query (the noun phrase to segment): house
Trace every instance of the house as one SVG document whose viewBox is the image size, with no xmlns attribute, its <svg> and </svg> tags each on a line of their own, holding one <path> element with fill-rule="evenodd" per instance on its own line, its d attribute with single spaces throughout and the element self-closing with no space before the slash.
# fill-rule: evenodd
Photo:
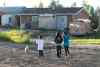
<svg viewBox="0 0 100 67">
<path fill-rule="evenodd" d="M 70 25 L 69 23 L 70 32 L 71 34 L 76 35 L 82 35 L 93 32 L 90 30 L 92 29 L 91 26 L 91 20 L 89 20 L 89 15 L 84 9 L 83 7 L 81 10 L 76 13 L 76 15 L 73 15 L 71 18 Z"/>
<path fill-rule="evenodd" d="M 50 29 L 54 29 L 65 30 L 63 29 L 70 26 L 68 25 L 74 22 L 72 21 L 76 21 L 74 20 L 82 18 L 84 19 L 88 19 L 89 17 L 86 11 L 81 7 L 76 7 L 60 8 L 53 9 L 49 8 L 33 8 L 17 7 L 7 7 L 3 8 L 0 8 L 0 11 L 4 12 L 6 14 L 1 15 L 1 25 L 11 24 L 9 25 L 14 26 L 18 26 L 22 28 L 24 28 L 26 23 L 27 23 L 31 22 L 32 28 L 32 29 L 37 28 L 43 28 Z"/>
<path fill-rule="evenodd" d="M 19 20 L 17 14 L 18 14 L 23 11 L 21 10 L 26 7 L 0 7 L 0 11 L 4 13 L 5 14 L 0 15 L 1 21 L 1 26 L 10 25 L 17 26 L 16 23 L 19 24 Z"/>
</svg>

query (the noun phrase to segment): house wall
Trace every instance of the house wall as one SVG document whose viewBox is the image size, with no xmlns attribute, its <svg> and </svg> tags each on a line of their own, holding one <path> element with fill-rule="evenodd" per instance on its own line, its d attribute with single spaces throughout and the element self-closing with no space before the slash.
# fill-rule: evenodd
<svg viewBox="0 0 100 67">
<path fill-rule="evenodd" d="M 88 19 L 89 17 L 89 16 L 83 9 L 79 14 L 72 16 L 72 19 L 70 20 L 70 24 L 74 24 L 72 25 L 70 25 L 70 33 L 75 35 L 78 34 L 76 35 L 81 35 L 91 32 L 90 29 L 91 31 L 90 23 L 86 22 L 80 22 L 75 20 L 78 19 Z"/>
<path fill-rule="evenodd" d="M 32 24 L 33 28 L 38 28 L 39 22 L 39 16 L 37 15 L 33 16 L 32 17 Z"/>
<path fill-rule="evenodd" d="M 67 17 L 67 21 L 68 27 L 71 22 L 72 24 L 73 19 L 72 21 L 72 15 L 68 15 Z"/>
<path fill-rule="evenodd" d="M 1 18 L 1 25 L 3 25 L 3 26 L 7 24 L 8 24 L 12 26 L 16 24 L 16 20 L 14 15 L 2 15 Z"/>
<path fill-rule="evenodd" d="M 19 26 L 20 24 L 21 28 L 25 28 L 25 23 L 28 23 L 29 21 L 32 22 L 33 27 L 36 27 L 50 29 L 61 29 L 62 30 L 68 26 L 66 25 L 72 21 L 72 16 L 71 15 L 65 16 L 56 16 L 58 17 L 50 16 L 38 16 L 26 15 L 23 15 L 19 16 L 15 16 L 16 20 L 12 20 L 17 23 L 14 25 Z M 10 24 L 9 23 L 9 17 L 12 17 L 14 15 L 4 15 L 0 18 L 2 18 L 2 25 Z M 14 18 L 13 17 L 13 19 L 14 19 Z M 35 21 L 36 21 L 36 22 L 35 23 Z"/>
<path fill-rule="evenodd" d="M 89 23 L 79 22 L 77 23 L 72 23 L 70 26 L 70 33 L 74 35 L 83 35 L 87 33 L 88 33 L 92 32 L 89 30 L 91 29 L 89 25 Z"/>
<path fill-rule="evenodd" d="M 79 14 L 78 16 L 77 14 L 77 18 L 89 19 L 87 18 L 89 18 L 89 14 L 84 10 L 82 10 Z"/>
<path fill-rule="evenodd" d="M 76 20 L 77 19 L 89 19 L 89 17 L 88 13 L 84 10 L 83 10 L 78 13 L 76 14 L 78 15 L 73 15 L 72 18 L 72 22 Z"/>
<path fill-rule="evenodd" d="M 30 21 L 32 21 L 32 16 L 30 15 L 22 15 L 21 18 L 21 24 L 24 24 Z"/>
<path fill-rule="evenodd" d="M 25 28 L 25 24 L 27 23 L 31 23 L 31 28 L 38 28 L 39 18 L 37 15 L 21 15 L 20 17 L 20 21 L 21 23 L 20 24 L 21 28 Z"/>
<path fill-rule="evenodd" d="M 9 17 L 13 16 L 11 15 L 2 15 L 1 20 L 2 18 L 1 22 L 3 23 L 1 23 L 3 26 L 9 23 Z"/>
<path fill-rule="evenodd" d="M 72 22 L 72 15 L 68 15 L 68 22 Z"/>
<path fill-rule="evenodd" d="M 53 29 L 64 30 L 64 28 L 66 28 L 68 23 L 67 20 L 68 22 L 67 16 L 39 16 L 39 26 L 40 28 Z"/>
<path fill-rule="evenodd" d="M 32 22 L 32 16 L 30 15 L 21 15 L 20 18 L 20 26 L 21 28 L 25 28 L 25 24 L 31 22 Z"/>
<path fill-rule="evenodd" d="M 52 16 L 39 16 L 39 27 L 42 28 L 51 29 L 55 29 L 56 27 L 55 18 Z"/>
<path fill-rule="evenodd" d="M 67 26 L 68 22 L 68 17 L 66 16 L 56 16 L 57 29 L 60 30 L 64 30 L 64 27 L 65 29 L 68 25 Z"/>
</svg>

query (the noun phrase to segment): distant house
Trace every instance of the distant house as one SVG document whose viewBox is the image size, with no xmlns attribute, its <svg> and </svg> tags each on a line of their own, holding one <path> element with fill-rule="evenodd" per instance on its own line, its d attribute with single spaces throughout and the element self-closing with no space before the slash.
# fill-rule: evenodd
<svg viewBox="0 0 100 67">
<path fill-rule="evenodd" d="M 17 17 L 20 17 L 16 15 L 18 14 L 23 11 L 21 10 L 26 7 L 0 7 L 0 11 L 4 12 L 4 14 L 0 15 L 1 21 L 1 26 L 9 25 L 13 26 L 17 26 L 17 23 L 19 27 L 20 21 L 19 23 L 19 18 Z"/>
<path fill-rule="evenodd" d="M 39 28 L 54 29 L 58 29 L 62 30 L 67 27 L 69 27 L 69 24 L 72 23 L 73 23 L 73 21 L 80 18 L 87 19 L 90 17 L 88 15 L 82 7 L 77 7 L 61 8 L 54 9 L 48 8 L 33 8 L 17 7 L 6 7 L 4 8 L 0 8 L 0 11 L 4 12 L 6 14 L 2 14 L 0 18 L 1 18 L 1 25 L 11 24 L 9 25 L 14 26 L 18 26 L 22 28 L 24 28 L 26 23 L 32 22 L 30 23 L 32 23 L 32 27 L 33 29 L 35 28 Z"/>
</svg>

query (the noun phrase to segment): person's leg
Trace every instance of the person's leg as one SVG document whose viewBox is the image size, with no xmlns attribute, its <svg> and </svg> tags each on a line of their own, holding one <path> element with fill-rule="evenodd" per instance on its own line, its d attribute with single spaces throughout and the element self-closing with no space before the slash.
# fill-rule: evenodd
<svg viewBox="0 0 100 67">
<path fill-rule="evenodd" d="M 68 55 L 70 55 L 69 47 L 66 47 L 65 49 L 65 53 L 66 57 Z"/>
<path fill-rule="evenodd" d="M 63 47 L 59 46 L 59 55 L 61 58 L 61 48 Z"/>
<path fill-rule="evenodd" d="M 68 55 L 70 55 L 69 47 L 68 46 L 67 51 Z"/>
<path fill-rule="evenodd" d="M 39 50 L 39 56 L 41 56 L 41 50 Z"/>
<path fill-rule="evenodd" d="M 43 50 L 41 50 L 41 56 L 44 56 Z"/>
<path fill-rule="evenodd" d="M 57 57 L 59 57 L 59 46 L 56 46 Z"/>
<path fill-rule="evenodd" d="M 63 48 L 65 49 L 65 54 L 67 57 L 67 48 Z"/>
<path fill-rule="evenodd" d="M 43 51 L 44 50 L 39 50 L 39 56 L 44 56 Z"/>
</svg>

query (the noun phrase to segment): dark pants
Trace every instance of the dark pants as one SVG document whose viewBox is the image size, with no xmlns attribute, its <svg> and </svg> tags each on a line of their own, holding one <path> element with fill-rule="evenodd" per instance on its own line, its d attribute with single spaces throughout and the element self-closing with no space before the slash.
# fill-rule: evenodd
<svg viewBox="0 0 100 67">
<path fill-rule="evenodd" d="M 43 50 L 39 50 L 39 56 L 44 56 Z"/>
<path fill-rule="evenodd" d="M 65 56 L 70 55 L 69 48 L 70 47 L 63 48 L 65 49 L 65 55 L 67 55 Z"/>
<path fill-rule="evenodd" d="M 56 46 L 57 53 L 57 57 L 61 57 L 61 46 L 59 45 L 60 46 Z"/>
</svg>

